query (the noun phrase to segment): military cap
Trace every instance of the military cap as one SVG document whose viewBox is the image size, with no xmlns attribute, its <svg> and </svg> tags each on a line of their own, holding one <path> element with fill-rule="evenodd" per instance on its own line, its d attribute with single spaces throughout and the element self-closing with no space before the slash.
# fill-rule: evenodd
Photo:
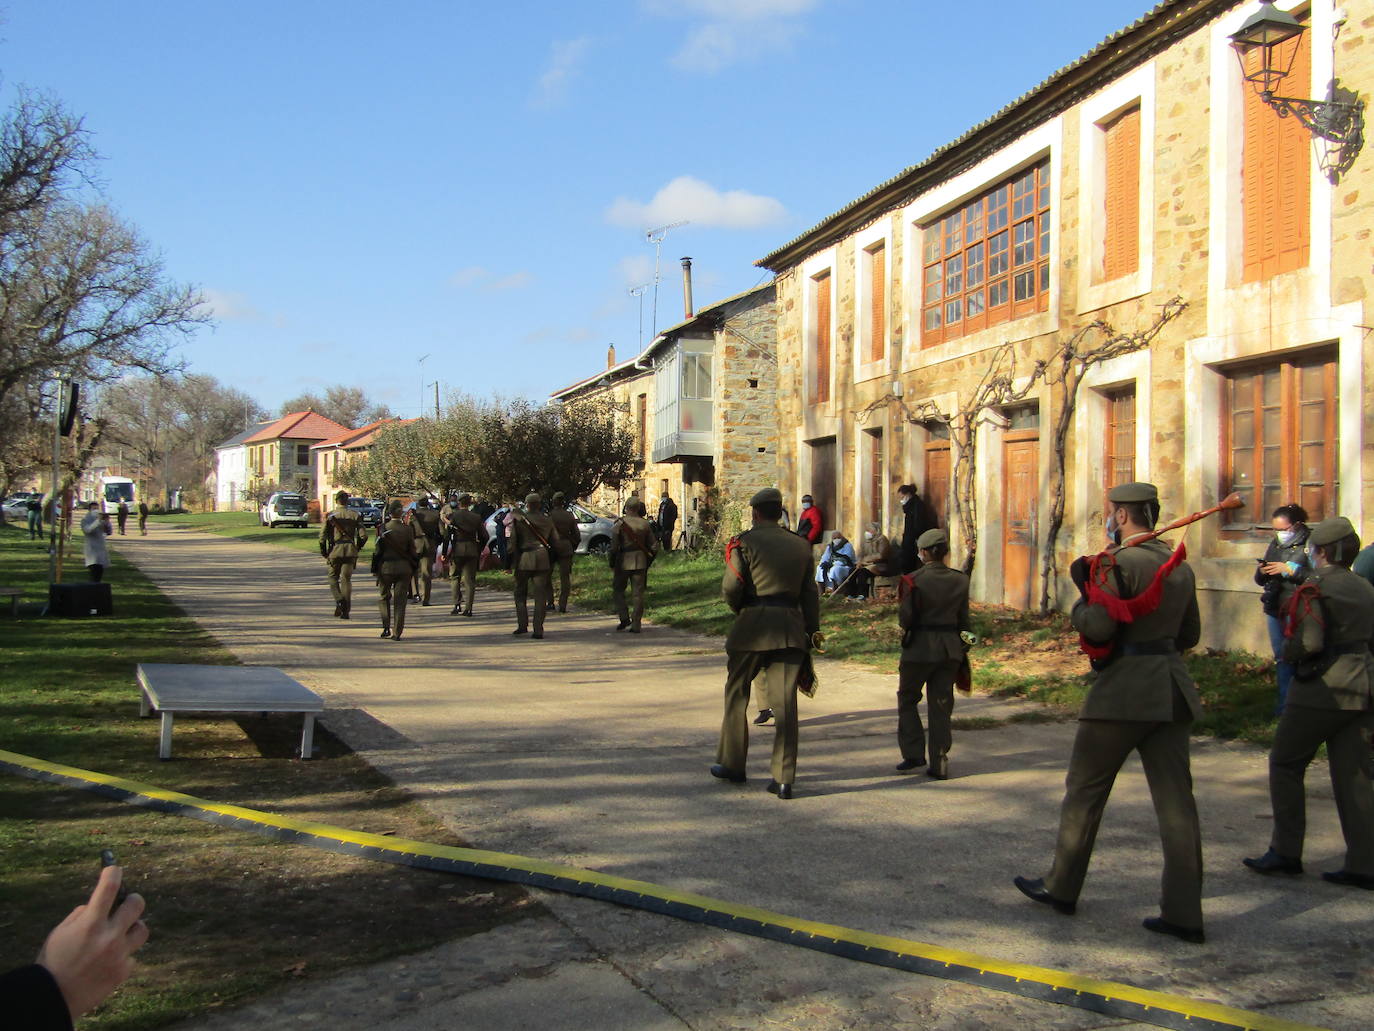
<svg viewBox="0 0 1374 1031">
<path fill-rule="evenodd" d="M 932 548 L 938 545 L 948 545 L 949 539 L 946 531 L 938 528 L 932 528 L 921 534 L 917 540 L 917 548 L 923 550 Z"/>
<path fill-rule="evenodd" d="M 566 500 L 565 492 L 559 491 L 553 494 L 551 499 L 554 504 L 563 504 Z"/>
<path fill-rule="evenodd" d="M 1310 543 L 1315 546 L 1326 546 L 1356 534 L 1354 527 L 1347 518 L 1338 516 L 1324 519 L 1311 528 L 1309 539 Z"/>
<path fill-rule="evenodd" d="M 347 501 L 349 497 L 348 492 L 344 490 L 338 490 L 334 496 L 336 501 Z"/>
<path fill-rule="evenodd" d="M 782 495 L 779 489 L 772 487 L 760 489 L 750 500 L 750 507 L 756 507 L 770 503 L 782 504 Z"/>
<path fill-rule="evenodd" d="M 1158 491 L 1155 485 L 1145 482 L 1133 482 L 1115 486 L 1109 491 L 1108 498 L 1110 502 L 1121 504 L 1126 503 L 1158 502 Z"/>
<path fill-rule="evenodd" d="M 526 506 L 531 507 L 536 507 L 542 505 L 542 499 L 541 495 L 535 492 L 532 492 L 526 496 L 525 501 Z"/>
</svg>

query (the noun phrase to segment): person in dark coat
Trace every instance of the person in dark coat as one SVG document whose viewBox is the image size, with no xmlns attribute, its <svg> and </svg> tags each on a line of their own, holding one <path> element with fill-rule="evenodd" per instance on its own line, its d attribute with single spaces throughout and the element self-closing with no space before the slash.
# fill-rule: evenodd
<svg viewBox="0 0 1374 1031">
<path fill-rule="evenodd" d="M 660 531 L 662 547 L 664 551 L 672 551 L 673 535 L 679 513 L 678 507 L 670 495 L 665 493 L 661 499 L 657 514 L 657 521 Z"/>
<path fill-rule="evenodd" d="M 904 575 L 911 573 L 920 567 L 917 542 L 927 530 L 938 528 L 931 508 L 917 494 L 915 486 L 911 484 L 903 484 L 898 489 L 897 496 L 904 515 L 904 520 L 899 557 L 899 572 Z"/>
<path fill-rule="evenodd" d="M 1284 659 L 1283 616 L 1289 601 L 1312 569 L 1307 555 L 1308 531 L 1306 510 L 1296 504 L 1288 504 L 1275 509 L 1271 517 L 1274 535 L 1256 569 L 1254 580 L 1262 589 L 1261 602 L 1266 618 L 1277 677 L 1276 715 L 1282 714 L 1294 672 L 1294 664 Z"/>
</svg>

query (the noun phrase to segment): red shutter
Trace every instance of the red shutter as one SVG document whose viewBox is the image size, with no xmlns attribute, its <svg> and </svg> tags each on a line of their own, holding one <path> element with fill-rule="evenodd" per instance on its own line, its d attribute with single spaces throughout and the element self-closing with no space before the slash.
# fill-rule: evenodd
<svg viewBox="0 0 1374 1031">
<path fill-rule="evenodd" d="M 815 403 L 824 403 L 830 400 L 831 357 L 831 274 L 827 271 L 813 279 L 816 297 L 815 310 L 815 348 L 814 365 L 815 379 L 813 384 L 812 399 Z"/>
<path fill-rule="evenodd" d="M 885 244 L 879 243 L 870 252 L 870 304 L 871 308 L 869 360 L 875 362 L 884 359 L 886 339 Z"/>
<path fill-rule="evenodd" d="M 1139 251 L 1140 153 L 1140 109 L 1136 106 L 1103 126 L 1106 156 L 1105 219 L 1103 278 L 1108 281 L 1133 273 L 1138 269 Z"/>
</svg>

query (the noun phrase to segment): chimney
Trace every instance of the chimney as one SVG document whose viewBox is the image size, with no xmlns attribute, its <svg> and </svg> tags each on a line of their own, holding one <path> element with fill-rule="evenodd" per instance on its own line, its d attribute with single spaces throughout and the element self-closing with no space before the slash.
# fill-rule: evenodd
<svg viewBox="0 0 1374 1031">
<path fill-rule="evenodd" d="M 607 358 L 607 368 L 608 370 L 614 367 L 616 363 L 615 345 L 613 344 L 608 345 Z"/>
<path fill-rule="evenodd" d="M 684 256 L 681 260 L 683 272 L 684 303 L 685 319 L 691 320 L 694 316 L 692 290 L 692 259 Z"/>
</svg>

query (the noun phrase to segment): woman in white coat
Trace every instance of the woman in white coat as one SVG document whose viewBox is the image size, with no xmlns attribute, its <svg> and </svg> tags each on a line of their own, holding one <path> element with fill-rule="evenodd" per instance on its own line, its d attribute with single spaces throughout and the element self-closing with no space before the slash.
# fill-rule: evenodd
<svg viewBox="0 0 1374 1031">
<path fill-rule="evenodd" d="M 87 513 L 80 524 L 84 539 L 83 543 L 84 561 L 92 582 L 102 581 L 104 567 L 110 563 L 105 538 L 112 532 L 108 516 L 100 512 L 96 503 L 92 501 L 87 507 Z"/>
</svg>

